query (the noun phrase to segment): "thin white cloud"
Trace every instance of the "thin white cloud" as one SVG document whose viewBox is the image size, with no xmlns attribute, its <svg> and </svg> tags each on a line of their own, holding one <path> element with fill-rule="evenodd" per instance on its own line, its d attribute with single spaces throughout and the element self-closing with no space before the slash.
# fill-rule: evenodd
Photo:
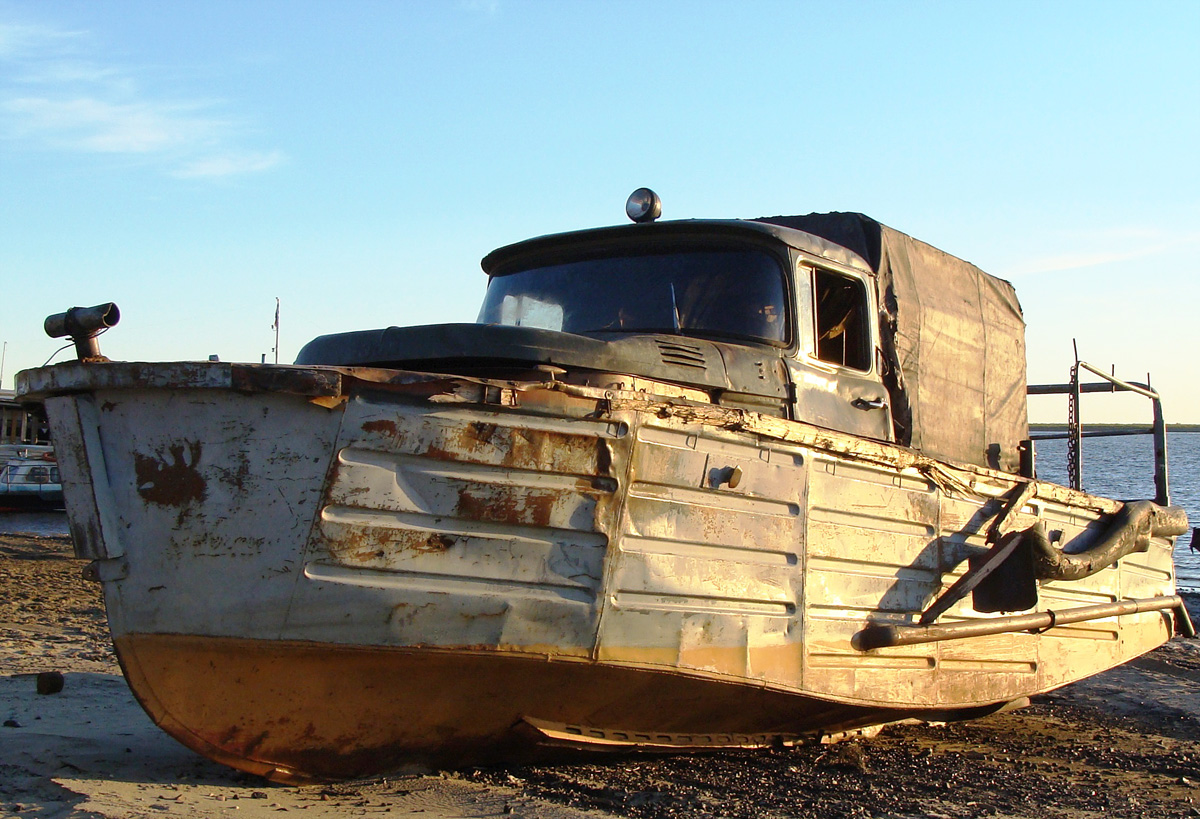
<svg viewBox="0 0 1200 819">
<path fill-rule="evenodd" d="M 1200 241 L 1200 233 L 1191 233 L 1180 236 L 1165 236 L 1162 232 L 1140 228 L 1119 228 L 1107 232 L 1101 237 L 1092 237 L 1092 244 L 1108 248 L 1071 251 L 1028 259 L 1000 273 L 1002 277 L 1011 278 L 1089 268 L 1144 258 Z M 1114 242 L 1119 243 L 1120 247 L 1113 247 Z"/>
<path fill-rule="evenodd" d="M 1085 268 L 1134 259 L 1157 251 L 1140 248 L 1139 249 L 1107 252 L 1085 251 L 1064 253 L 1026 260 L 1004 274 L 1010 277 L 1017 277 Z"/>
<path fill-rule="evenodd" d="M 69 87 L 74 84 L 85 87 L 101 84 L 109 91 L 125 93 L 132 93 L 134 89 L 131 81 L 115 68 L 96 65 L 85 61 L 60 60 L 40 65 L 28 65 L 24 74 L 18 80 L 28 86 L 48 86 Z"/>
<path fill-rule="evenodd" d="M 229 106 L 210 100 L 156 98 L 142 88 L 138 71 L 98 60 L 88 33 L 57 30 L 43 26 L 0 24 L 0 136 L 7 137 L 10 147 L 106 154 L 137 154 L 159 165 L 166 173 L 183 178 L 207 178 L 261 172 L 279 165 L 283 158 L 279 151 L 252 151 L 243 146 L 244 128 L 222 111 Z"/>
<path fill-rule="evenodd" d="M 17 98 L 4 102 L 4 109 L 13 115 L 14 126 L 24 137 L 37 139 L 60 147 L 100 153 L 153 153 L 181 147 L 211 138 L 222 125 L 217 121 L 191 117 L 184 113 L 165 106 L 142 102 L 120 104 L 89 98 L 55 100 L 46 98 Z"/>
<path fill-rule="evenodd" d="M 259 153 L 230 154 L 199 159 L 188 162 L 171 173 L 180 178 L 217 178 L 265 171 L 275 167 L 283 161 L 283 155 L 279 152 Z"/>
<path fill-rule="evenodd" d="M 500 7 L 500 0 L 461 0 L 460 5 L 463 9 L 469 12 L 482 14 L 488 16 L 495 16 L 499 13 Z"/>
<path fill-rule="evenodd" d="M 83 36 L 81 32 L 67 31 L 39 25 L 0 23 L 0 59 L 10 59 L 30 55 L 36 55 L 50 45 L 60 51 L 66 45 L 78 40 Z"/>
</svg>

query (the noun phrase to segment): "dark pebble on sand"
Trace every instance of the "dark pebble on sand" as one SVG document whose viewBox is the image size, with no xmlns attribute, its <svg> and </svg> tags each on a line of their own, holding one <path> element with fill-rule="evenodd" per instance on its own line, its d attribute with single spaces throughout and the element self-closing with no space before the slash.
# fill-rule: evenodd
<svg viewBox="0 0 1200 819">
<path fill-rule="evenodd" d="M 39 695 L 47 695 L 56 694 L 62 691 L 64 686 L 64 678 L 61 672 L 55 671 L 49 672 L 42 672 L 37 675 L 36 682 L 36 690 Z"/>
</svg>

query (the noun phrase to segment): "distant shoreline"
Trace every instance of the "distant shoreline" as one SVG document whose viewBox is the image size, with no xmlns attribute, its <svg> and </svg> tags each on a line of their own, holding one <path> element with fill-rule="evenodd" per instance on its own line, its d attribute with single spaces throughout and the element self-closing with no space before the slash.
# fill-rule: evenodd
<svg viewBox="0 0 1200 819">
<path fill-rule="evenodd" d="M 1101 429 L 1114 430 L 1150 429 L 1149 425 L 1144 423 L 1112 423 L 1096 422 L 1084 424 L 1085 429 L 1094 430 Z M 1169 424 L 1166 425 L 1168 432 L 1200 432 L 1200 424 Z M 1062 423 L 1029 423 L 1029 429 L 1039 431 L 1065 429 L 1067 425 Z"/>
</svg>

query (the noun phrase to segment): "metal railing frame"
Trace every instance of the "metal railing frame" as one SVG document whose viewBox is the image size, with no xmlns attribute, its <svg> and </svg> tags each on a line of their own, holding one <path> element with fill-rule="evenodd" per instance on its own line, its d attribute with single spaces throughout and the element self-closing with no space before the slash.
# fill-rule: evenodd
<svg viewBox="0 0 1200 819">
<path fill-rule="evenodd" d="M 1150 386 L 1148 375 L 1146 383 L 1125 381 L 1077 359 L 1071 371 L 1071 382 L 1063 384 L 1028 385 L 1026 393 L 1030 395 L 1064 394 L 1069 396 L 1070 407 L 1067 433 L 1043 433 L 1029 436 L 1031 440 L 1068 439 L 1068 470 L 1072 489 L 1082 490 L 1082 439 L 1086 437 L 1115 437 L 1127 435 L 1152 435 L 1154 447 L 1156 503 L 1166 506 L 1170 504 L 1166 427 L 1159 394 Z M 1152 400 L 1153 422 L 1151 427 L 1128 430 L 1084 430 L 1080 412 L 1080 400 L 1083 393 L 1102 393 L 1132 392 Z M 1080 369 L 1100 377 L 1104 382 L 1080 383 Z"/>
</svg>

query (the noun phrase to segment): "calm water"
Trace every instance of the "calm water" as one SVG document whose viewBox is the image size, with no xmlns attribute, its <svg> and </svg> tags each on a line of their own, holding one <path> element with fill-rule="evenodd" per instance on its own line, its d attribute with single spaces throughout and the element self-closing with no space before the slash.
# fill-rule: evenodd
<svg viewBox="0 0 1200 819">
<path fill-rule="evenodd" d="M 1124 500 L 1154 498 L 1152 438 L 1148 436 L 1084 439 L 1082 460 L 1083 488 L 1094 494 Z M 1200 526 L 1200 432 L 1168 432 L 1168 465 L 1172 503 L 1187 510 L 1190 526 Z M 1037 464 L 1039 479 L 1067 484 L 1066 440 L 1061 440 L 1037 441 Z M 1200 553 L 1193 553 L 1189 547 L 1191 538 L 1188 534 L 1177 538 L 1175 553 L 1178 587 L 1200 590 Z"/>
<path fill-rule="evenodd" d="M 1085 439 L 1083 458 L 1084 489 L 1095 494 L 1120 499 L 1150 499 L 1154 498 L 1152 442 L 1149 436 L 1129 436 L 1107 439 Z M 1172 502 L 1186 509 L 1191 526 L 1200 526 L 1200 432 L 1171 432 L 1168 438 L 1169 472 L 1171 479 Z M 9 534 L 68 535 L 65 514 L 52 512 L 0 513 L 0 532 Z M 1066 484 L 1066 440 L 1038 441 L 1038 470 L 1040 479 Z M 1175 554 L 1179 587 L 1200 590 L 1200 552 L 1192 553 L 1189 548 L 1190 534 L 1178 538 Z"/>
</svg>

